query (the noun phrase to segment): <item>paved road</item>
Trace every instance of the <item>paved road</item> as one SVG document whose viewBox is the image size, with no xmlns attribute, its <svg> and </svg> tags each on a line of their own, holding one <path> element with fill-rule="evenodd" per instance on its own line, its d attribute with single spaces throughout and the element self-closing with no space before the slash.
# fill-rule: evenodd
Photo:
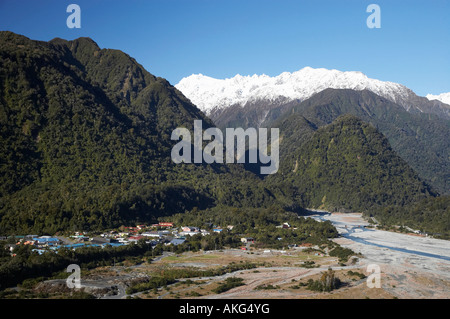
<svg viewBox="0 0 450 319">
<path fill-rule="evenodd" d="M 64 245 L 71 245 L 75 243 L 71 240 L 65 237 L 60 236 L 56 236 L 56 238 L 57 238 L 61 241 L 62 241 Z"/>
</svg>

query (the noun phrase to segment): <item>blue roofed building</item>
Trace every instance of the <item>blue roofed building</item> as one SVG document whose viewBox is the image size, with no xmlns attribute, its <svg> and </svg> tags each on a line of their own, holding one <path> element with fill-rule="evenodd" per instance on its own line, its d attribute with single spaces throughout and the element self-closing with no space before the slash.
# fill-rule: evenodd
<svg viewBox="0 0 450 319">
<path fill-rule="evenodd" d="M 185 239 L 183 238 L 175 238 L 171 240 L 170 243 L 171 244 L 175 246 L 181 244 L 185 242 Z"/>
<path fill-rule="evenodd" d="M 33 238 L 33 241 L 35 241 L 35 244 L 39 246 L 56 246 L 60 244 L 61 244 L 61 242 L 58 238 L 47 236 L 40 236 L 42 237 Z"/>
</svg>

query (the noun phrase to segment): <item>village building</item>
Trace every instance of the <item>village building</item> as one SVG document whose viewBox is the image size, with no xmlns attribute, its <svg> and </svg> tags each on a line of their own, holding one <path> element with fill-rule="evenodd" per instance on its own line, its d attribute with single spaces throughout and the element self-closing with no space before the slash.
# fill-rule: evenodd
<svg viewBox="0 0 450 319">
<path fill-rule="evenodd" d="M 174 224 L 170 222 L 161 222 L 158 224 L 156 224 L 160 227 L 173 227 Z"/>
<path fill-rule="evenodd" d="M 56 246 L 61 244 L 61 242 L 58 238 L 54 237 L 46 236 L 42 236 L 40 237 L 32 238 L 36 246 L 44 247 L 47 246 Z"/>
<path fill-rule="evenodd" d="M 241 242 L 244 243 L 254 243 L 254 238 L 248 237 L 243 237 L 242 239 L 241 237 Z"/>
<path fill-rule="evenodd" d="M 164 235 L 160 232 L 155 231 L 151 231 L 149 232 L 145 232 L 140 235 L 147 237 L 151 237 L 162 238 L 163 236 Z"/>
</svg>

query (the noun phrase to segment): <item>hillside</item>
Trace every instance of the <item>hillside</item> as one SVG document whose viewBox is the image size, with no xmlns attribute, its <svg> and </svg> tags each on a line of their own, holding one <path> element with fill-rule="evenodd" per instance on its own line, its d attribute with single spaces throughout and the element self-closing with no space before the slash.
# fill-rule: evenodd
<svg viewBox="0 0 450 319">
<path fill-rule="evenodd" d="M 200 74 L 183 78 L 176 86 L 214 121 L 219 128 L 234 127 L 277 127 L 277 121 L 296 112 L 318 126 L 328 124 L 341 115 L 352 114 L 374 125 L 387 137 L 393 148 L 417 173 L 441 194 L 448 194 L 450 187 L 450 142 L 448 138 L 450 134 L 450 105 L 444 103 L 446 95 L 421 97 L 403 85 L 369 78 L 360 72 L 342 72 L 337 70 L 317 69 L 307 67 L 295 72 L 286 72 L 274 77 L 263 75 L 244 76 L 238 75 L 228 79 L 216 79 Z"/>
<path fill-rule="evenodd" d="M 319 127 L 330 123 L 340 116 L 346 114 L 351 114 L 373 125 L 388 139 L 391 146 L 418 174 L 422 179 L 426 181 L 442 194 L 450 190 L 450 148 L 450 121 L 434 114 L 416 113 L 407 112 L 404 108 L 367 90 L 360 91 L 327 89 L 303 102 L 293 106 L 285 113 L 284 117 L 289 117 L 292 113 L 301 115 Z"/>
<path fill-rule="evenodd" d="M 10 32 L 0 32 L 0 118 L 1 128 L 0 233 L 44 232 L 51 233 L 64 229 L 85 229 L 111 227 L 124 223 L 155 220 L 158 216 L 189 210 L 195 207 L 205 208 L 215 202 L 240 205 L 248 199 L 246 195 L 240 197 L 220 195 L 228 189 L 241 189 L 244 194 L 261 193 L 256 202 L 261 205 L 266 192 L 256 188 L 253 175 L 236 165 L 196 166 L 176 165 L 171 161 L 170 152 L 174 142 L 170 140 L 170 133 L 177 127 L 192 128 L 194 118 L 203 120 L 204 128 L 213 125 L 210 120 L 164 79 L 153 76 L 128 55 L 118 50 L 102 49 L 90 38 L 82 38 L 72 41 L 57 39 L 47 42 L 34 41 Z M 235 173 L 244 178 L 236 185 Z M 218 179 L 229 182 L 219 188 Z M 251 203 L 257 199 L 249 194 Z"/>
<path fill-rule="evenodd" d="M 302 207 L 321 208 L 333 211 L 364 211 L 373 210 L 386 205 L 403 206 L 432 195 L 431 189 L 419 179 L 416 173 L 392 150 L 387 139 L 372 126 L 351 115 L 346 115 L 339 118 L 332 123 L 320 128 L 308 139 L 300 143 L 294 154 L 290 154 L 280 167 L 280 174 L 267 177 L 268 182 L 294 186 Z M 291 143 L 287 138 L 283 143 Z M 298 119 L 293 118 L 297 123 Z"/>
<path fill-rule="evenodd" d="M 325 111 L 310 117 L 313 106 L 300 109 L 297 103 L 290 105 L 289 117 L 272 113 L 267 115 L 280 127 L 280 171 L 266 178 L 253 173 L 241 164 L 173 164 L 170 151 L 176 142 L 170 139 L 172 130 L 178 127 L 192 128 L 194 120 L 202 119 L 204 129 L 215 125 L 178 90 L 164 79 L 152 75 L 128 55 L 118 50 L 102 49 L 90 38 L 82 38 L 71 41 L 56 39 L 48 42 L 34 41 L 11 32 L 0 32 L 0 209 L 0 234 L 53 233 L 66 230 L 96 230 L 138 223 L 153 223 L 158 217 L 215 208 L 219 210 L 265 208 L 302 212 L 304 207 L 325 207 L 330 209 L 369 210 L 378 207 L 405 205 L 434 194 L 408 165 L 396 155 L 383 135 L 370 125 L 354 117 L 334 118 L 346 110 L 338 110 L 329 118 L 320 117 Z"/>
<path fill-rule="evenodd" d="M 408 226 L 421 231 L 430 233 L 435 237 L 450 240 L 450 196 L 446 196 L 434 197 L 430 197 L 406 206 L 387 206 L 382 209 L 373 211 L 366 213 L 369 216 L 374 216 L 378 222 L 387 225 L 391 225 Z"/>
</svg>

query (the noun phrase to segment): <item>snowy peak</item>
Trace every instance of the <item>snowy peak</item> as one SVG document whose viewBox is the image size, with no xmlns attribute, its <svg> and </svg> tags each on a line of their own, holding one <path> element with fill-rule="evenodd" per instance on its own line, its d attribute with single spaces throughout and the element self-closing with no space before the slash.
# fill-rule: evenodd
<svg viewBox="0 0 450 319">
<path fill-rule="evenodd" d="M 437 100 L 450 105 L 450 92 L 446 93 L 443 93 L 438 95 L 434 95 L 430 94 L 426 95 L 426 98 L 431 101 L 433 100 Z"/>
<path fill-rule="evenodd" d="M 332 70 L 321 68 L 317 69 L 306 67 L 296 72 L 284 72 L 274 77 L 264 75 L 243 76 L 239 74 L 232 78 L 222 79 L 217 79 L 198 74 L 184 78 L 175 86 L 203 111 L 209 114 L 212 110 L 225 108 L 234 105 L 243 106 L 249 102 L 254 102 L 260 100 L 276 103 L 287 102 L 295 100 L 302 101 L 327 88 L 363 90 L 367 89 L 403 106 L 407 109 L 410 107 L 409 99 L 416 94 L 402 84 L 371 79 L 361 72 Z"/>
</svg>

